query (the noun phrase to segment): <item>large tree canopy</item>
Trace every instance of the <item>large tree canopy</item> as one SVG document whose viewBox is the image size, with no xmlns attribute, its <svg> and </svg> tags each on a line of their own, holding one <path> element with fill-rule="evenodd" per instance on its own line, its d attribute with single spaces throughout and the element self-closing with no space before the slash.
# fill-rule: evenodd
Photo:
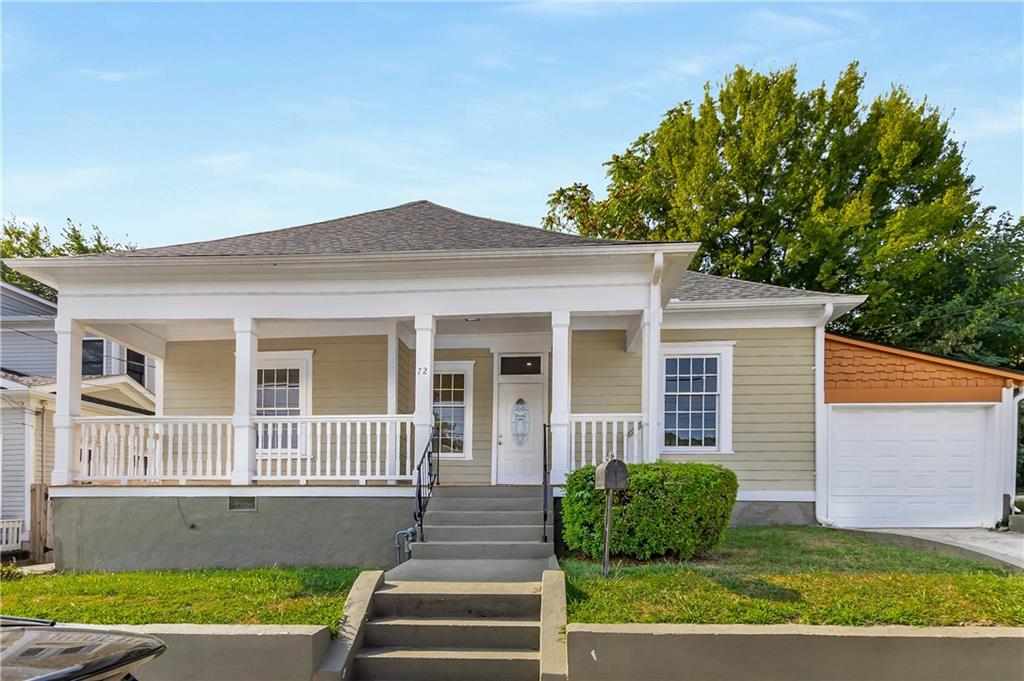
<svg viewBox="0 0 1024 681">
<path fill-rule="evenodd" d="M 134 244 L 112 241 L 94 224 L 90 235 L 83 229 L 82 225 L 74 222 L 69 217 L 61 233 L 61 243 L 53 243 L 47 229 L 38 223 L 29 223 L 11 217 L 3 219 L 3 235 L 0 241 L 0 254 L 4 258 L 27 258 L 65 256 L 135 249 Z M 2 280 L 56 303 L 57 295 L 55 290 L 33 279 L 14 271 L 5 264 L 0 263 L 0 276 Z"/>
<path fill-rule="evenodd" d="M 779 285 L 841 293 L 867 293 L 868 303 L 838 322 L 841 330 L 918 349 L 1008 365 L 1024 366 L 1024 221 L 982 206 L 960 144 L 952 138 L 947 119 L 926 101 L 917 102 L 899 85 L 867 104 L 862 101 L 863 76 L 855 62 L 845 69 L 833 88 L 798 89 L 796 67 L 761 74 L 739 66 L 719 87 L 707 83 L 701 103 L 684 102 L 668 112 L 657 129 L 644 134 L 607 164 L 607 197 L 599 200 L 585 183 L 560 188 L 551 195 L 544 227 L 606 238 L 699 241 L 703 246 L 695 267 L 705 272 Z"/>
</svg>

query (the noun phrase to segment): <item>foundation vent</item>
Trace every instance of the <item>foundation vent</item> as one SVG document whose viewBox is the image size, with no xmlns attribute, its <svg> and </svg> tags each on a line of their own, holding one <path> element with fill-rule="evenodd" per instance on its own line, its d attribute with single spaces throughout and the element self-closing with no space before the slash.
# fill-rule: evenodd
<svg viewBox="0 0 1024 681">
<path fill-rule="evenodd" d="M 257 508 L 256 497 L 252 496 L 228 496 L 228 511 L 245 512 L 256 512 Z"/>
</svg>

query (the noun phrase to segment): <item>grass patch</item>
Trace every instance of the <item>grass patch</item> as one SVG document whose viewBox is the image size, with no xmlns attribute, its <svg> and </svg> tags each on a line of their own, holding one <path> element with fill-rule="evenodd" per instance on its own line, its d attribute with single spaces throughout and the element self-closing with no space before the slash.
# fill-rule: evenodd
<svg viewBox="0 0 1024 681">
<path fill-rule="evenodd" d="M 717 549 L 705 559 L 686 562 L 663 561 L 644 564 L 622 562 L 614 565 L 611 579 L 601 579 L 599 563 L 583 559 L 561 560 L 567 578 L 568 616 L 570 622 L 603 623 L 713 623 L 855 625 L 890 624 L 932 626 L 995 625 L 1024 626 L 1024 577 L 989 565 L 893 545 L 877 539 L 816 527 L 762 527 L 729 529 Z"/>
<path fill-rule="evenodd" d="M 357 568 L 259 568 L 238 570 L 216 569 L 189 571 L 167 571 L 30 575 L 16 581 L 4 582 L 0 596 L 0 611 L 7 615 L 52 619 L 62 622 L 102 624 L 191 623 L 208 624 L 315 624 L 329 626 L 335 631 L 348 591 L 361 570 Z"/>
</svg>

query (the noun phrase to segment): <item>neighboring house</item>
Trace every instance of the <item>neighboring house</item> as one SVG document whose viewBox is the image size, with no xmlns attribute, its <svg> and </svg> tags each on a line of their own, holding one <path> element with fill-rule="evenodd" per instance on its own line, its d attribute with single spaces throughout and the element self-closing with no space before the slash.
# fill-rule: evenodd
<svg viewBox="0 0 1024 681">
<path fill-rule="evenodd" d="M 30 540 L 31 530 L 38 530 L 39 547 L 46 545 L 46 524 L 44 518 L 33 518 L 32 493 L 43 496 L 54 466 L 54 435 L 52 418 L 55 411 L 57 339 L 53 329 L 58 305 L 3 282 L 0 291 L 0 418 L 2 422 L 2 479 L 0 483 L 0 527 L 3 533 L 2 550 L 17 550 Z M 120 416 L 153 414 L 153 394 L 144 387 L 146 360 L 144 356 L 119 372 L 111 358 L 125 357 L 124 349 L 102 339 L 88 338 L 83 340 L 82 383 L 82 416 Z M 41 497 L 36 503 L 37 511 L 44 508 Z"/>
<path fill-rule="evenodd" d="M 827 475 L 829 439 L 824 326 L 863 302 L 863 296 L 814 293 L 688 272 L 699 244 L 596 240 L 482 218 L 421 201 L 321 223 L 212 241 L 102 255 L 11 261 L 7 264 L 60 290 L 58 374 L 57 457 L 52 479 L 59 565 L 108 569 L 297 563 L 384 564 L 391 558 L 394 532 L 410 525 L 417 464 L 427 450 L 439 452 L 442 485 L 539 485 L 544 480 L 546 451 L 553 484 L 581 465 L 616 456 L 632 461 L 705 461 L 729 466 L 740 477 L 736 522 L 838 522 L 829 515 Z M 157 417 L 83 419 L 77 393 L 80 340 L 88 331 L 153 357 Z M 1000 498 L 980 500 L 977 525 L 999 521 Z M 982 455 L 999 461 L 1006 454 L 996 446 Z"/>
</svg>

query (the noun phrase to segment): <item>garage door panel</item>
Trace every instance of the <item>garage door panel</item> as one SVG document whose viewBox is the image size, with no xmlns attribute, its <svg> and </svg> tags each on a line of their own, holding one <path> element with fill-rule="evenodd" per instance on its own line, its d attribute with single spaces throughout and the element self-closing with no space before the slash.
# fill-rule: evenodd
<svg viewBox="0 0 1024 681">
<path fill-rule="evenodd" d="M 838 525 L 868 527 L 930 526 L 935 527 L 976 526 L 982 524 L 982 498 L 985 464 L 986 429 L 989 407 L 952 405 L 852 407 L 833 405 L 831 415 L 829 465 L 829 515 Z"/>
</svg>

